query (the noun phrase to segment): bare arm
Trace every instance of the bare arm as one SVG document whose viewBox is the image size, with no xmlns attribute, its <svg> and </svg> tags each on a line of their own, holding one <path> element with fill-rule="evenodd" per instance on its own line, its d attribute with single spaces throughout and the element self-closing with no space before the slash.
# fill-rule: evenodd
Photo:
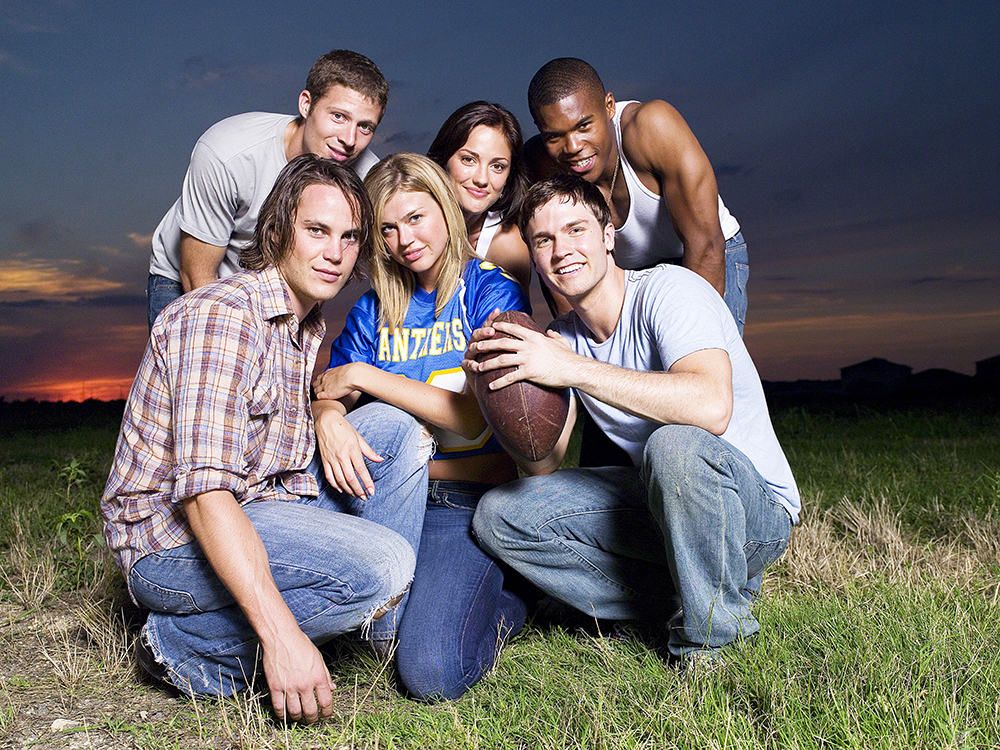
<svg viewBox="0 0 1000 750">
<path fill-rule="evenodd" d="M 218 276 L 218 270 L 225 256 L 226 248 L 212 245 L 201 241 L 182 231 L 180 245 L 180 269 L 181 283 L 185 293 L 216 280 Z"/>
<path fill-rule="evenodd" d="M 655 100 L 639 106 L 628 124 L 623 127 L 623 144 L 631 163 L 641 177 L 643 172 L 651 174 L 659 184 L 660 193 L 666 200 L 678 233 L 684 245 L 683 265 L 709 281 L 722 296 L 725 291 L 725 242 L 719 221 L 718 188 L 712 166 L 696 138 L 681 115 L 667 102 Z"/>
<path fill-rule="evenodd" d="M 470 370 L 481 372 L 512 366 L 518 368 L 492 382 L 491 388 L 496 389 L 524 380 L 555 388 L 572 387 L 618 409 L 650 421 L 665 424 L 684 424 L 697 426 L 719 436 L 727 429 L 732 412 L 731 366 L 727 352 L 720 349 L 707 349 L 694 352 L 676 361 L 667 372 L 641 372 L 618 367 L 575 354 L 564 338 L 551 331 L 544 335 L 510 323 L 494 323 L 491 328 L 518 337 L 497 339 L 473 336 L 470 340 L 469 355 L 499 350 L 502 355 L 481 363 L 468 358 Z"/>
<path fill-rule="evenodd" d="M 266 551 L 259 536 L 233 495 L 225 490 L 214 490 L 185 499 L 184 506 L 191 527 L 213 569 L 238 603 L 260 639 L 263 655 L 263 665 L 275 712 L 279 719 L 304 720 L 312 724 L 320 717 L 329 718 L 333 711 L 332 692 L 335 688 L 321 655 L 307 636 L 303 633 L 277 588 L 272 577 Z"/>
<path fill-rule="evenodd" d="M 471 439 L 480 435 L 487 427 L 474 394 L 469 387 L 458 393 L 412 379 L 392 374 L 366 363 L 350 363 L 326 370 L 313 382 L 317 397 L 323 399 L 337 399 L 356 391 L 362 391 L 406 411 L 421 420 Z"/>
<path fill-rule="evenodd" d="M 486 259 L 503 269 L 517 281 L 526 292 L 529 288 L 533 269 L 528 250 L 516 226 L 504 223 L 493 239 L 487 253 Z"/>
</svg>

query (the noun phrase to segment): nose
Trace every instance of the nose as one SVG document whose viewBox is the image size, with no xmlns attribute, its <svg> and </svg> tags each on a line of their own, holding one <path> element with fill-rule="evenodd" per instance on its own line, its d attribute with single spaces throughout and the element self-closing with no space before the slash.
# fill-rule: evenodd
<svg viewBox="0 0 1000 750">
<path fill-rule="evenodd" d="M 335 264 L 339 264 L 343 257 L 343 251 L 342 240 L 339 238 L 333 238 L 326 246 L 323 254 L 325 259 Z"/>
<path fill-rule="evenodd" d="M 353 148 L 356 142 L 356 134 L 354 126 L 350 124 L 339 137 L 340 141 L 347 147 Z"/>
<path fill-rule="evenodd" d="M 413 235 L 410 227 L 404 223 L 397 227 L 397 232 L 396 234 L 400 247 L 406 247 L 413 242 Z"/>
<path fill-rule="evenodd" d="M 480 162 L 473 174 L 473 181 L 476 186 L 485 187 L 488 183 L 488 168 L 486 164 L 482 162 Z"/>
<path fill-rule="evenodd" d="M 575 154 L 582 148 L 582 140 L 580 134 L 571 132 L 566 137 L 566 149 L 568 153 Z"/>
</svg>

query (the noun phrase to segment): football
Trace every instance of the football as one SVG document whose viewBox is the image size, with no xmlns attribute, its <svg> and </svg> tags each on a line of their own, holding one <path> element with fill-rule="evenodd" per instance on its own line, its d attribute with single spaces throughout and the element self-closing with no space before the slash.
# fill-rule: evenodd
<svg viewBox="0 0 1000 750">
<path fill-rule="evenodd" d="M 495 370 L 476 374 L 473 387 L 487 423 L 507 451 L 528 461 L 538 461 L 551 453 L 562 431 L 568 415 L 569 393 L 568 389 L 552 389 L 522 381 L 495 391 L 489 389 L 489 384 L 513 370 L 509 366 Z M 496 316 L 495 321 L 514 323 L 538 332 L 543 332 L 530 316 L 520 311 L 505 311 Z M 496 357 L 499 352 L 477 355 L 477 361 L 483 362 Z M 498 331 L 495 336 L 509 338 L 507 334 Z"/>
</svg>

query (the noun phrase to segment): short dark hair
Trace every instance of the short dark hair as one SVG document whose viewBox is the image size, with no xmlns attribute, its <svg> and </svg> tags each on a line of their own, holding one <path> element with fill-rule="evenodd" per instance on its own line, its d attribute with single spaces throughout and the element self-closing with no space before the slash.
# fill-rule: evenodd
<svg viewBox="0 0 1000 750">
<path fill-rule="evenodd" d="M 370 200 L 361 180 L 353 170 L 332 160 L 305 153 L 291 160 L 280 172 L 272 189 L 262 205 L 252 241 L 239 251 L 239 262 L 245 269 L 258 271 L 277 266 L 291 253 L 294 241 L 294 220 L 303 192 L 307 186 L 317 184 L 338 188 L 351 206 L 352 216 L 359 228 L 359 251 L 355 269 L 369 261 L 372 251 L 373 210 Z"/>
<path fill-rule="evenodd" d="M 310 108 L 314 107 L 333 85 L 340 85 L 358 92 L 380 106 L 380 117 L 384 115 L 389 93 L 389 85 L 379 68 L 368 58 L 354 51 L 335 49 L 318 58 L 309 72 L 305 87 L 310 95 Z"/>
<path fill-rule="evenodd" d="M 571 95 L 581 91 L 600 100 L 607 93 L 604 85 L 595 69 L 583 60 L 576 58 L 557 58 L 547 63 L 538 70 L 530 82 L 528 90 L 528 106 L 533 120 L 539 122 L 539 108 L 553 104 Z"/>
<path fill-rule="evenodd" d="M 456 151 L 463 147 L 475 127 L 482 125 L 500 130 L 511 152 L 510 170 L 500 196 L 491 209 L 504 216 L 519 202 L 527 185 L 522 156 L 523 140 L 521 129 L 516 117 L 508 110 L 500 105 L 483 101 L 476 101 L 462 106 L 450 115 L 437 134 L 427 153 L 428 157 L 446 171 L 448 161 Z"/>
<path fill-rule="evenodd" d="M 554 199 L 560 198 L 568 200 L 575 204 L 582 204 L 590 210 L 598 221 L 602 229 L 612 222 L 610 209 L 599 188 L 577 175 L 557 174 L 531 186 L 525 195 L 519 207 L 518 216 L 518 227 L 530 253 L 531 246 L 528 234 L 528 225 L 531 219 L 540 208 Z"/>
</svg>

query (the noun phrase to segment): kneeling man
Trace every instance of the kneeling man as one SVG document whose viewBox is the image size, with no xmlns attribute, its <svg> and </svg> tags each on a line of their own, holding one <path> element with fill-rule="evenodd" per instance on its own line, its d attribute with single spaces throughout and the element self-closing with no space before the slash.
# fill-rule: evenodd
<svg viewBox="0 0 1000 750">
<path fill-rule="evenodd" d="M 725 302 L 709 283 L 684 267 L 665 265 L 639 271 L 623 271 L 612 260 L 615 234 L 607 204 L 597 187 L 576 176 L 558 175 L 532 186 L 521 207 L 519 226 L 543 282 L 570 301 L 572 311 L 553 322 L 546 336 L 506 323 L 490 324 L 473 334 L 464 365 L 470 373 L 510 366 L 517 367 L 492 385 L 502 388 L 521 380 L 574 391 L 601 429 L 629 454 L 634 466 L 557 470 L 563 459 L 576 415 L 575 399 L 561 438 L 551 456 L 521 467 L 531 476 L 489 491 L 480 503 L 473 526 L 483 546 L 549 594 L 597 618 L 669 621 L 669 652 L 682 659 L 707 649 L 709 654 L 760 629 L 750 609 L 764 569 L 783 554 L 800 509 L 799 493 L 770 421 L 760 381 Z M 486 351 L 503 353 L 481 364 L 475 358 Z M 492 338 L 495 331 L 515 338 Z"/>
<path fill-rule="evenodd" d="M 204 286 L 169 305 L 158 318 L 128 400 L 110 476 L 101 505 L 107 541 L 125 575 L 132 599 L 150 611 L 137 652 L 144 669 L 190 693 L 226 696 L 252 684 L 261 666 L 277 717 L 312 721 L 332 715 L 332 678 L 315 644 L 369 624 L 399 601 L 411 580 L 415 563 L 413 550 L 403 538 L 380 525 L 341 513 L 318 493 L 317 479 L 307 471 L 316 448 L 308 387 L 325 328 L 318 304 L 335 296 L 351 276 L 357 258 L 371 253 L 372 208 L 359 177 L 333 161 L 306 154 L 284 167 L 263 206 L 253 242 L 241 252 L 241 264 L 249 270 Z"/>
</svg>

